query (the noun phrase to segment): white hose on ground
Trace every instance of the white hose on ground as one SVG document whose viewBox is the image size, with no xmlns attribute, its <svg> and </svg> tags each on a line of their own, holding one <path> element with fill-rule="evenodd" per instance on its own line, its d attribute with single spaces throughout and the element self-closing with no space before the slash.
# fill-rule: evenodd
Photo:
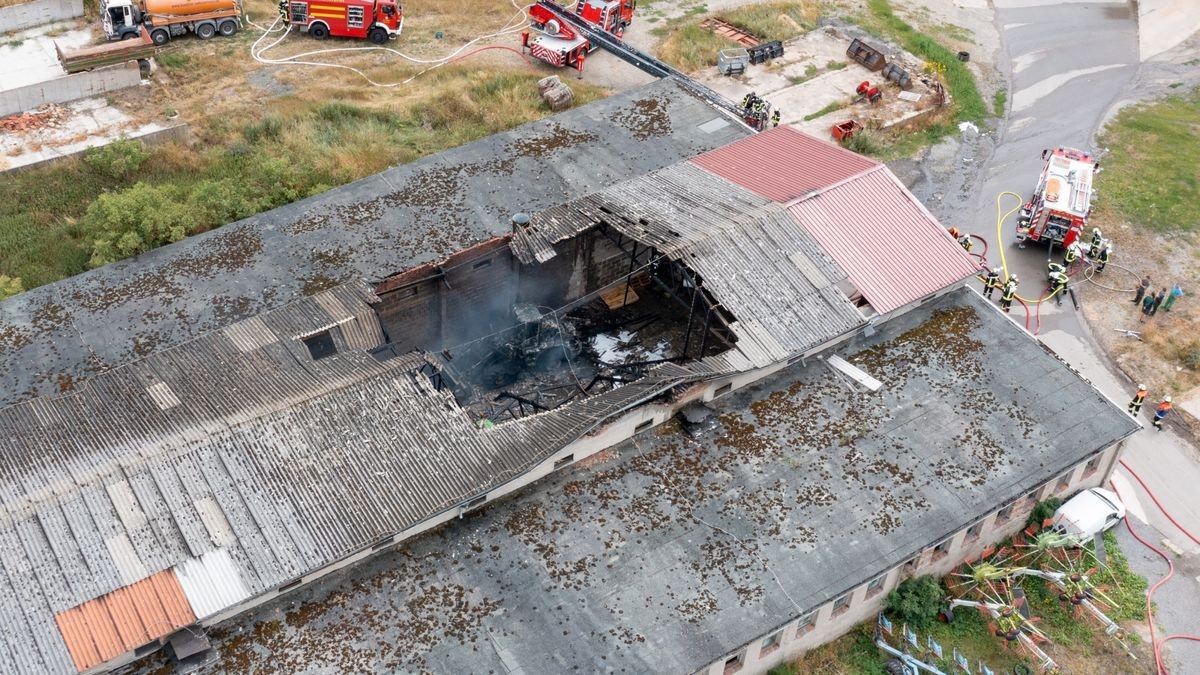
<svg viewBox="0 0 1200 675">
<path fill-rule="evenodd" d="M 271 65 L 304 65 L 348 70 L 357 74 L 374 87 L 389 88 L 406 84 L 429 71 L 447 64 L 472 45 L 482 40 L 520 32 L 525 26 L 525 18 L 529 5 L 523 7 L 517 4 L 515 0 L 509 0 L 518 13 L 498 31 L 479 36 L 467 42 L 445 56 L 435 59 L 420 59 L 391 48 L 379 46 L 357 47 L 343 47 L 314 50 L 290 56 L 278 58 L 266 57 L 265 53 L 276 46 L 290 33 L 292 26 L 276 28 L 282 19 L 278 16 L 269 28 L 264 29 L 256 24 L 250 23 L 264 32 L 251 46 L 251 56 L 260 63 Z M 376 82 L 359 69 L 347 65 L 315 61 L 306 61 L 302 59 L 323 54 L 355 51 L 382 51 L 390 53 L 413 63 L 430 66 L 401 82 L 389 83 Z M 258 46 L 268 34 L 281 30 L 283 33 L 277 40 L 262 48 Z"/>
</svg>

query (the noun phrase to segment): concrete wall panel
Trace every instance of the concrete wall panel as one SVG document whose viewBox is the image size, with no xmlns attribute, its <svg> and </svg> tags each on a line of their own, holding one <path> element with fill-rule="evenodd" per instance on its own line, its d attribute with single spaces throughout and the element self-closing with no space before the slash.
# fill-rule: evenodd
<svg viewBox="0 0 1200 675">
<path fill-rule="evenodd" d="M 138 65 L 135 60 L 127 63 L 75 74 L 0 92 L 0 117 L 31 110 L 48 103 L 63 103 L 83 98 L 100 95 L 139 84 L 141 79 Z"/>
<path fill-rule="evenodd" d="M 7 33 L 61 20 L 82 16 L 84 12 L 82 0 L 33 0 L 33 1 L 7 7 L 0 8 L 0 33 Z"/>
</svg>

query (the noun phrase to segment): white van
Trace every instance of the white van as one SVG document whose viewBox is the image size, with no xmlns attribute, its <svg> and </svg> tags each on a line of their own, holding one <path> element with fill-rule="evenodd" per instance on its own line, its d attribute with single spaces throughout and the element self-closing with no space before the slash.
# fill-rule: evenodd
<svg viewBox="0 0 1200 675">
<path fill-rule="evenodd" d="M 1126 511 L 1125 506 L 1113 492 L 1099 488 L 1090 488 L 1078 494 L 1060 506 L 1054 516 L 1052 528 L 1058 532 L 1077 538 L 1080 542 L 1090 540 L 1095 534 L 1108 530 L 1125 517 Z"/>
</svg>

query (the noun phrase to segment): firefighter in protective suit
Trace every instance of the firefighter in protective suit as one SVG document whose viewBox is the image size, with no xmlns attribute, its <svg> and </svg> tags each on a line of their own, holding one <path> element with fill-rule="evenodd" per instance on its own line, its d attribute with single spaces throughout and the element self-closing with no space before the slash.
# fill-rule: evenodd
<svg viewBox="0 0 1200 675">
<path fill-rule="evenodd" d="M 984 297 L 990 300 L 994 291 L 1002 286 L 1000 279 L 1001 267 L 993 267 L 987 274 L 984 280 Z"/>
<path fill-rule="evenodd" d="M 1013 299 L 1014 299 L 1019 281 L 1018 277 L 1014 273 L 1006 282 L 1001 293 L 1000 306 L 1005 313 L 1009 313 Z"/>
<path fill-rule="evenodd" d="M 1068 268 L 1080 258 L 1081 254 L 1081 247 L 1077 241 L 1073 241 L 1067 248 L 1064 254 L 1064 258 L 1063 265 Z"/>
<path fill-rule="evenodd" d="M 1048 264 L 1048 280 L 1050 283 L 1050 293 L 1055 297 L 1056 305 L 1062 306 L 1062 297 L 1065 292 L 1069 278 L 1063 266 L 1053 262 Z"/>
</svg>

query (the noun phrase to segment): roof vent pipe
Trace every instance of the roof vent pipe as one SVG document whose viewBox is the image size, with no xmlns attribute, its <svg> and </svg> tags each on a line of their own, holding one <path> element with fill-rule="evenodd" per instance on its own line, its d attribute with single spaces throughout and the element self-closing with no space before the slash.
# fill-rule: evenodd
<svg viewBox="0 0 1200 675">
<path fill-rule="evenodd" d="M 512 232 L 515 233 L 529 225 L 530 217 L 524 213 L 515 213 L 511 218 L 512 228 Z"/>
</svg>

